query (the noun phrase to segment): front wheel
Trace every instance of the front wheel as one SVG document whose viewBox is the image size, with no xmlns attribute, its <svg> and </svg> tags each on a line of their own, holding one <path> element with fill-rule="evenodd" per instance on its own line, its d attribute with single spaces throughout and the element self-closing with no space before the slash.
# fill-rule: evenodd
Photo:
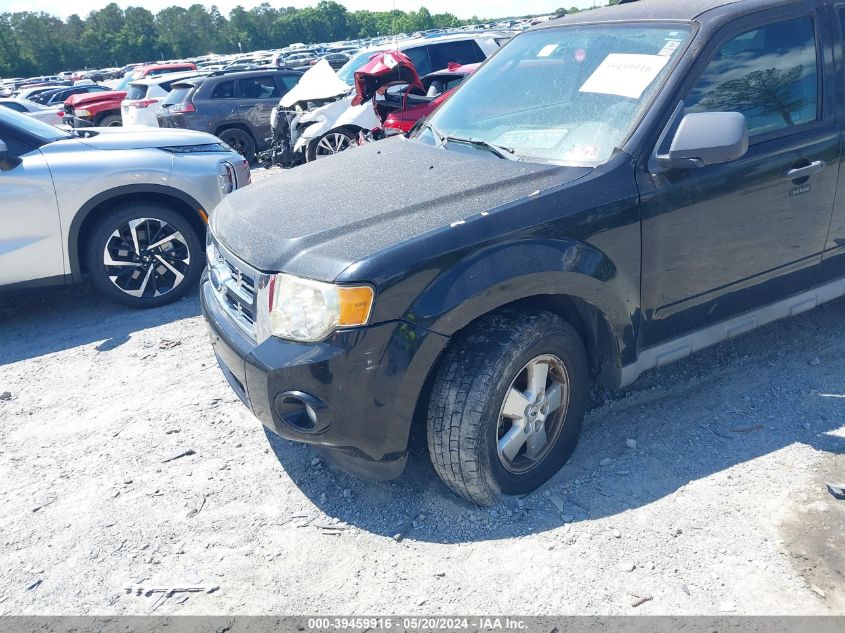
<svg viewBox="0 0 845 633">
<path fill-rule="evenodd" d="M 120 114 L 114 114 L 103 117 L 97 125 L 99 127 L 122 127 L 122 118 Z"/>
<path fill-rule="evenodd" d="M 198 280 L 205 263 L 200 238 L 193 226 L 183 215 L 160 203 L 128 203 L 113 210 L 94 227 L 87 245 L 87 269 L 93 284 L 101 294 L 117 302 L 136 308 L 153 308 L 173 302 L 183 296 Z"/>
<path fill-rule="evenodd" d="M 535 490 L 559 470 L 575 449 L 585 412 L 588 392 L 588 365 L 583 343 L 574 328 L 559 316 L 547 312 L 525 313 L 506 311 L 481 321 L 448 351 L 435 379 L 428 410 L 427 430 L 429 451 L 435 470 L 447 486 L 459 495 L 479 505 L 492 505 L 502 496 L 524 494 Z"/>
<path fill-rule="evenodd" d="M 357 138 L 349 131 L 342 129 L 334 130 L 310 142 L 307 148 L 307 161 L 309 162 L 345 151 L 356 146 Z"/>
</svg>

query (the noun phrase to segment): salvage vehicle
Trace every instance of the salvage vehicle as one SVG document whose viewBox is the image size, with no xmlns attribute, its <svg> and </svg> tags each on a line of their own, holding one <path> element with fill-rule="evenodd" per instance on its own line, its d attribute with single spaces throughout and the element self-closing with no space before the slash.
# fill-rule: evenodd
<svg viewBox="0 0 845 633">
<path fill-rule="evenodd" d="M 127 88 L 126 98 L 121 102 L 121 113 L 122 125 L 127 127 L 136 126 L 159 127 L 156 112 L 159 106 L 171 91 L 173 85 L 182 80 L 199 76 L 202 71 L 187 71 L 189 72 L 171 73 L 146 79 L 130 82 Z"/>
<path fill-rule="evenodd" d="M 162 131 L 155 133 L 105 128 L 68 132 L 0 107 L 0 226 L 0 292 L 80 282 L 87 276 L 98 291 L 110 299 L 135 308 L 153 308 L 181 298 L 198 280 L 205 263 L 203 245 L 208 213 L 229 193 L 250 183 L 250 171 L 244 159 L 211 135 L 187 131 Z"/>
<path fill-rule="evenodd" d="M 386 102 L 394 101 L 395 109 L 386 116 L 383 123 L 383 131 L 385 136 L 410 132 L 418 121 L 428 116 L 442 104 L 463 81 L 478 68 L 479 64 L 453 65 L 448 69 L 429 74 L 421 78 L 424 95 L 418 95 L 411 91 L 394 92 L 389 89 L 385 94 Z"/>
<path fill-rule="evenodd" d="M 267 69 L 229 73 L 218 71 L 205 77 L 183 80 L 172 84 L 171 91 L 156 112 L 159 127 L 192 129 L 216 135 L 251 162 L 255 159 L 256 151 L 266 149 L 271 131 L 271 112 L 280 99 L 297 85 L 302 75 L 298 70 L 268 68 Z"/>
<path fill-rule="evenodd" d="M 420 80 L 410 59 L 399 51 L 384 51 L 373 56 L 369 62 L 355 73 L 355 91 L 344 99 L 336 100 L 336 96 L 347 91 L 345 84 L 334 74 L 328 62 L 319 62 L 316 70 L 306 73 L 298 86 L 284 97 L 271 116 L 271 147 L 259 156 L 265 166 L 279 165 L 286 168 L 294 167 L 304 160 L 311 161 L 340 152 L 358 145 L 410 130 L 418 119 L 431 113 L 447 97 L 441 93 L 448 86 L 455 86 L 476 68 L 477 64 L 463 66 L 453 65 L 452 69 L 430 74 Z M 334 132 L 323 134 L 323 130 L 330 125 L 338 126 Z"/>
<path fill-rule="evenodd" d="M 201 298 L 221 369 L 238 395 L 270 431 L 290 440 L 314 444 L 349 472 L 373 478 L 396 478 L 405 466 L 411 423 L 425 424 L 433 466 L 449 489 L 480 505 L 534 490 L 559 470 L 576 448 L 592 383 L 617 390 L 631 384 L 644 372 L 845 294 L 845 185 L 839 186 L 843 121 L 845 2 L 828 0 L 642 0 L 567 16 L 518 35 L 471 76 L 410 138 L 400 136 L 309 164 L 225 200 L 212 215 Z"/>
<path fill-rule="evenodd" d="M 153 64 L 138 67 L 126 75 L 116 87 L 115 90 L 90 94 L 73 95 L 64 102 L 65 114 L 63 121 L 66 125 L 77 128 L 82 127 L 117 127 L 122 126 L 121 104 L 127 97 L 127 89 L 131 82 L 173 73 L 196 71 L 196 65 L 192 63 L 173 63 L 169 64 Z"/>
<path fill-rule="evenodd" d="M 27 115 L 50 125 L 59 125 L 62 121 L 63 111 L 56 107 L 47 107 L 37 103 L 24 99 L 0 98 L 0 107 L 7 108 Z"/>
<path fill-rule="evenodd" d="M 367 49 L 358 53 L 332 77 L 324 71 L 325 62 L 318 62 L 304 76 L 314 73 L 320 78 L 320 82 L 310 80 L 294 94 L 287 95 L 279 104 L 279 110 L 287 114 L 287 121 L 278 121 L 290 138 L 276 143 L 282 132 L 273 131 L 274 144 L 290 148 L 292 158 L 286 166 L 293 166 L 340 152 L 356 146 L 358 137 L 373 134 L 380 135 L 385 114 L 375 103 L 365 104 L 370 98 L 362 100 L 358 83 L 358 72 L 374 76 L 366 82 L 379 81 L 385 90 L 389 82 L 394 82 L 387 72 L 381 77 L 381 64 L 390 65 L 394 53 L 400 53 L 405 71 L 412 69 L 417 77 L 448 68 L 450 64 L 472 64 L 482 62 L 509 39 L 509 35 L 491 33 L 482 35 L 466 34 L 413 39 L 398 43 L 393 48 L 386 46 Z M 287 151 L 275 147 L 272 152 L 277 156 L 287 156 Z M 371 90 L 373 97 L 384 95 L 382 90 Z"/>
</svg>

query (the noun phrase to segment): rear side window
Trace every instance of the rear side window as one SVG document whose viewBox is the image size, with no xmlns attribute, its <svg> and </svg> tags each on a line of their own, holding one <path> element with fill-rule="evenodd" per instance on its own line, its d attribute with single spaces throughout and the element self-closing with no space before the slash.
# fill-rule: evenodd
<svg viewBox="0 0 845 633">
<path fill-rule="evenodd" d="M 230 80 L 221 82 L 214 88 L 211 94 L 211 99 L 229 99 L 234 98 L 234 81 Z"/>
<path fill-rule="evenodd" d="M 429 45 L 429 52 L 432 68 L 435 71 L 447 68 L 450 63 L 460 64 L 460 65 L 476 63 L 484 60 L 484 55 L 475 41 L 469 40 L 449 42 L 438 44 Z"/>
<path fill-rule="evenodd" d="M 145 98 L 147 93 L 147 85 L 131 84 L 128 88 L 126 99 L 129 100 L 140 100 Z"/>
<path fill-rule="evenodd" d="M 686 101 L 686 112 L 735 111 L 746 115 L 750 136 L 790 129 L 816 120 L 818 112 L 819 78 L 814 25 L 809 16 L 775 23 L 746 32 L 726 42 L 716 54 Z"/>
<path fill-rule="evenodd" d="M 244 78 L 239 79 L 238 86 L 237 97 L 241 99 L 260 99 L 281 98 L 281 92 L 272 75 Z"/>
<path fill-rule="evenodd" d="M 163 104 L 170 105 L 187 101 L 194 86 L 188 85 L 175 85 L 172 89 L 165 100 Z"/>
</svg>

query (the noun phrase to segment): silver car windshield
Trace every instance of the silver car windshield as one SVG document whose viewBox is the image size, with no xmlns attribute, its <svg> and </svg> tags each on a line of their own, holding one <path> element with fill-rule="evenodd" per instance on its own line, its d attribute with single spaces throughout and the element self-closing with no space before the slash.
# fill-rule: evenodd
<svg viewBox="0 0 845 633">
<path fill-rule="evenodd" d="M 430 127 L 423 127 L 418 137 L 421 141 L 448 146 L 450 140 L 462 141 L 480 150 L 492 151 L 512 159 L 574 166 L 596 166 L 608 161 L 614 150 L 625 141 L 656 93 L 691 31 L 687 25 L 619 25 L 607 24 L 538 29 L 516 37 L 464 82 L 456 92 L 430 119 Z"/>
<path fill-rule="evenodd" d="M 32 136 L 34 136 L 46 143 L 73 137 L 72 135 L 58 128 L 38 120 L 30 116 L 5 108 L 0 108 L 0 122 L 9 126 L 20 129 Z"/>
</svg>

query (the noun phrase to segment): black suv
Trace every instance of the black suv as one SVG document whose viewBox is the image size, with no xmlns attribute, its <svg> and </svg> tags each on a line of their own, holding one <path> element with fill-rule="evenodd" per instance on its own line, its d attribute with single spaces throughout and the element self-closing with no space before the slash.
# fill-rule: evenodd
<svg viewBox="0 0 845 633">
<path fill-rule="evenodd" d="M 281 436 L 321 446 L 345 469 L 371 477 L 395 477 L 403 470 L 412 420 L 426 425 L 433 467 L 452 490 L 480 505 L 534 489 L 554 474 L 575 450 L 591 382 L 618 389 L 632 383 L 642 372 L 845 294 L 845 184 L 839 179 L 845 108 L 845 3 L 841 0 L 644 0 L 572 15 L 519 35 L 485 63 L 409 138 L 399 137 L 327 158 L 227 197 L 212 215 L 208 262 L 201 295 L 219 362 L 232 387 L 266 426 Z"/>
<path fill-rule="evenodd" d="M 270 117 L 273 107 L 277 105 L 281 97 L 297 84 L 302 74 L 296 70 L 272 70 L 219 72 L 174 83 L 171 91 L 156 114 L 160 127 L 186 128 L 215 134 L 251 162 L 255 159 L 256 152 L 267 148 L 270 134 Z"/>
</svg>

